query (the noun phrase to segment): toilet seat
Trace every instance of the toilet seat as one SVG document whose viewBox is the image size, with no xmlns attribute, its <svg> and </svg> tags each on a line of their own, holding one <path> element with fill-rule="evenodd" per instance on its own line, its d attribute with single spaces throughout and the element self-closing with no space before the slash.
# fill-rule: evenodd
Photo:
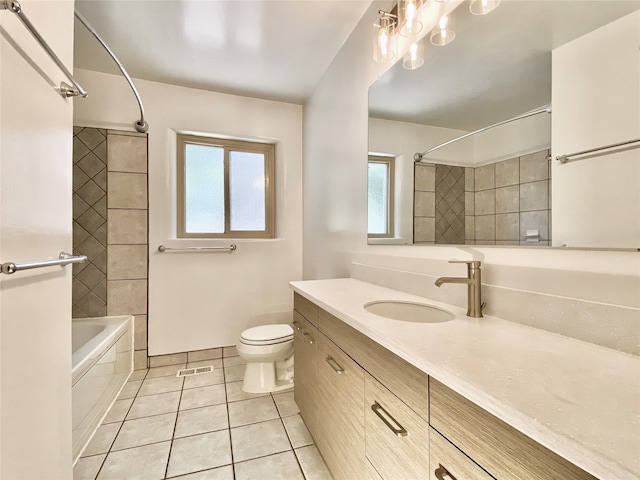
<svg viewBox="0 0 640 480">
<path fill-rule="evenodd" d="M 271 345 L 291 341 L 293 338 L 293 330 L 289 324 L 277 324 L 275 325 L 264 325 L 250 328 L 242 332 L 240 338 L 240 342 L 246 345 L 256 345 L 254 346 Z"/>
</svg>

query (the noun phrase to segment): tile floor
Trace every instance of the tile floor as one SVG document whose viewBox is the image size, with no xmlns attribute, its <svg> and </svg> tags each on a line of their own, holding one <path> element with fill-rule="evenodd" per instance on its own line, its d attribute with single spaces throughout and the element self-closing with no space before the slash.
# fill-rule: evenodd
<svg viewBox="0 0 640 480">
<path fill-rule="evenodd" d="M 135 371 L 74 468 L 74 480 L 141 479 L 156 480 L 174 478 L 194 480 L 252 480 L 325 480 L 331 477 L 300 415 L 291 390 L 283 393 L 265 394 L 246 394 L 241 389 L 244 366 L 234 347 L 224 349 L 223 358 L 186 364 Z M 214 372 L 182 378 L 175 377 L 178 368 L 213 365 Z"/>
</svg>

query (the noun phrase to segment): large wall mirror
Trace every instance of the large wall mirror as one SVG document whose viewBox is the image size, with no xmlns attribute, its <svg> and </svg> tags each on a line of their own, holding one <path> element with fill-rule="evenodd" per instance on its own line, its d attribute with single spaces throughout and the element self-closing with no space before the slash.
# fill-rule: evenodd
<svg viewBox="0 0 640 480">
<path fill-rule="evenodd" d="M 393 160 L 393 191 L 383 177 L 387 170 L 369 167 L 369 244 L 445 244 L 576 247 L 638 250 L 640 243 L 640 2 L 635 0 L 502 0 L 498 8 L 483 17 L 470 14 L 468 1 L 455 9 L 455 41 L 443 47 L 430 44 L 428 31 L 423 39 L 425 64 L 415 70 L 404 69 L 401 57 L 369 89 L 369 153 L 372 163 L 386 157 Z M 559 162 L 555 157 L 619 143 L 623 145 Z M 483 130 L 425 155 L 421 162 L 414 162 L 414 155 L 477 130 Z M 486 127 L 526 115 L 521 119 L 493 128 Z"/>
</svg>

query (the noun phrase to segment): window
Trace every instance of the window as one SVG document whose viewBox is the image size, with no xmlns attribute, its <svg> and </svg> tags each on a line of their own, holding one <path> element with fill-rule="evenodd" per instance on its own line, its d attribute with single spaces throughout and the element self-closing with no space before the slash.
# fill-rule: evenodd
<svg viewBox="0 0 640 480">
<path fill-rule="evenodd" d="M 394 194 L 393 190 L 394 180 L 394 157 L 369 156 L 368 167 L 368 236 L 371 238 L 389 238 L 394 236 L 393 225 L 394 221 L 393 214 L 393 200 Z"/>
<path fill-rule="evenodd" d="M 275 197 L 274 180 L 275 146 L 271 144 L 184 135 L 177 135 L 177 169 L 178 193 L 177 198 L 178 214 L 177 237 L 182 238 L 273 238 L 275 234 Z"/>
</svg>

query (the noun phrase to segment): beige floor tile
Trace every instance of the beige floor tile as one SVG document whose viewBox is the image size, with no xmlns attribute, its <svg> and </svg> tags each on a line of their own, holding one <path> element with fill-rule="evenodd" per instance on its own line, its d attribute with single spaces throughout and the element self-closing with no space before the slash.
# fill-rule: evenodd
<svg viewBox="0 0 640 480">
<path fill-rule="evenodd" d="M 187 389 L 220 384 L 224 383 L 224 373 L 221 367 L 210 373 L 206 373 L 185 377 L 184 382 L 184 389 Z"/>
<path fill-rule="evenodd" d="M 238 462 L 285 451 L 291 449 L 289 441 L 281 421 L 279 419 L 230 429 L 234 456 L 234 460 Z"/>
<path fill-rule="evenodd" d="M 301 466 L 307 480 L 332 480 L 332 477 L 325 464 L 316 446 L 314 444 L 309 446 L 303 447 L 295 450 L 295 453 Z"/>
<path fill-rule="evenodd" d="M 279 416 L 274 402 L 270 395 L 263 397 L 235 402 L 229 404 L 229 420 L 231 428 L 245 425 L 277 419 Z"/>
<path fill-rule="evenodd" d="M 247 393 L 242 390 L 243 381 L 236 382 L 226 383 L 227 397 L 227 401 L 231 403 L 232 402 L 267 396 L 269 396 L 269 393 L 261 393 L 255 394 Z"/>
<path fill-rule="evenodd" d="M 243 380 L 245 368 L 245 365 L 237 365 L 239 366 L 227 367 L 224 368 L 225 376 L 225 382 L 233 382 Z"/>
<path fill-rule="evenodd" d="M 228 357 L 223 359 L 223 363 L 225 367 L 229 367 L 241 365 L 245 365 L 246 361 L 242 358 L 238 356 L 234 356 L 232 357 Z"/>
<path fill-rule="evenodd" d="M 138 397 L 135 400 L 126 418 L 128 420 L 149 416 L 175 412 L 178 410 L 181 392 L 170 392 L 153 395 Z"/>
<path fill-rule="evenodd" d="M 172 446 L 170 459 L 167 474 L 169 477 L 203 470 L 230 464 L 232 460 L 231 453 L 231 449 L 228 430 L 220 430 L 222 431 L 208 433 L 184 438 L 175 439 Z"/>
<path fill-rule="evenodd" d="M 134 400 L 133 398 L 129 398 L 131 399 L 116 400 L 106 415 L 103 421 L 103 424 L 118 422 L 123 422 Z"/>
<path fill-rule="evenodd" d="M 296 413 L 296 415 L 286 417 L 282 419 L 283 422 L 291 443 L 294 449 L 313 444 L 314 443 L 313 439 L 300 415 Z"/>
<path fill-rule="evenodd" d="M 235 464 L 236 480 L 297 480 L 295 479 L 305 480 L 301 471 L 293 451 L 284 452 Z"/>
<path fill-rule="evenodd" d="M 144 369 L 140 369 L 142 370 L 134 370 L 131 374 L 128 380 L 129 381 L 142 380 L 146 377 L 148 370 Z"/>
<path fill-rule="evenodd" d="M 125 421 L 122 426 L 112 447 L 113 450 L 120 450 L 164 441 L 171 440 L 176 420 L 176 413 L 167 413 L 169 414 L 157 415 L 130 420 Z"/>
<path fill-rule="evenodd" d="M 216 385 L 201 387 L 185 390 L 182 393 L 182 398 L 180 402 L 180 410 L 182 410 L 220 404 L 227 402 L 226 401 L 225 385 L 221 384 L 220 385 Z"/>
<path fill-rule="evenodd" d="M 173 478 L 179 478 L 179 480 L 234 480 L 234 475 L 233 468 L 230 464 L 225 466 L 216 468 L 195 473 L 185 475 L 178 477 L 170 477 Z"/>
<path fill-rule="evenodd" d="M 165 377 L 146 378 L 142 384 L 138 396 L 145 396 L 176 391 L 181 391 L 184 382 L 184 378 L 173 377 L 169 376 L 163 376 Z"/>
<path fill-rule="evenodd" d="M 111 447 L 116 436 L 121 427 L 122 423 L 118 422 L 119 423 L 110 423 L 99 426 L 91 440 L 82 453 L 82 457 L 92 456 L 99 454 L 107 453 Z"/>
<path fill-rule="evenodd" d="M 134 398 L 137 394 L 143 382 L 142 380 L 137 380 L 131 381 L 130 379 L 124 386 L 118 396 L 118 399 L 125 399 Z"/>
<path fill-rule="evenodd" d="M 171 442 L 164 442 L 118 451 L 112 452 L 108 454 L 97 480 L 154 480 L 163 479 L 168 459 Z"/>
<path fill-rule="evenodd" d="M 214 369 L 222 369 L 223 365 L 223 361 L 220 357 L 220 359 L 209 360 L 195 361 L 187 363 L 187 368 L 193 368 L 205 366 L 213 366 Z"/>
<path fill-rule="evenodd" d="M 77 461 L 73 469 L 73 480 L 94 480 L 107 454 L 105 454 L 81 458 Z"/>
<path fill-rule="evenodd" d="M 178 415 L 174 436 L 176 438 L 210 432 L 229 428 L 227 409 L 226 404 L 217 405 L 180 411 Z"/>
<path fill-rule="evenodd" d="M 155 378 L 159 377 L 170 376 L 176 377 L 177 371 L 181 369 L 186 368 L 186 364 L 182 363 L 184 364 L 173 365 L 158 367 L 150 368 L 145 379 Z"/>
<path fill-rule="evenodd" d="M 223 358 L 234 356 L 236 356 L 238 355 L 237 350 L 235 346 L 231 346 L 227 347 L 223 347 Z"/>
<path fill-rule="evenodd" d="M 283 417 L 291 416 L 299 413 L 299 409 L 294 399 L 294 394 L 292 390 L 290 392 L 275 394 L 273 396 L 275 402 L 280 416 Z"/>
</svg>

